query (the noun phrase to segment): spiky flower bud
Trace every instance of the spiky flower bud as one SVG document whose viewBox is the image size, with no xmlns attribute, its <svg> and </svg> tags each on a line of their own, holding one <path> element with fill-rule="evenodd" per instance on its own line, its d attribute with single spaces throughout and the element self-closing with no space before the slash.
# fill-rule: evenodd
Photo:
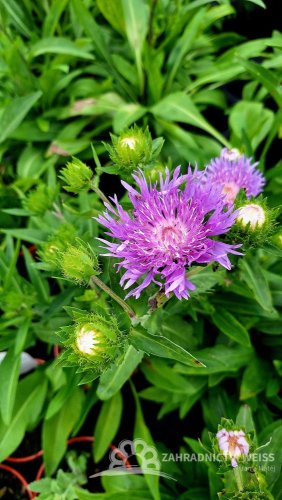
<svg viewBox="0 0 282 500">
<path fill-rule="evenodd" d="M 60 330 L 59 336 L 64 349 L 59 362 L 65 366 L 73 366 L 77 367 L 77 372 L 89 372 L 89 379 L 93 378 L 103 371 L 120 355 L 122 347 L 126 340 L 119 329 L 115 316 L 106 317 L 95 313 L 86 313 L 83 311 L 72 310 L 71 313 L 75 320 L 75 322 L 72 326 L 64 327 Z"/>
<path fill-rule="evenodd" d="M 260 195 L 260 197 L 248 199 L 241 192 L 235 205 L 237 212 L 237 216 L 234 224 L 228 236 L 233 241 L 242 242 L 244 251 L 248 248 L 263 246 L 268 242 L 270 236 L 273 232 L 275 226 L 276 210 L 270 209 L 267 205 L 267 200 Z"/>
<path fill-rule="evenodd" d="M 37 186 L 35 190 L 31 191 L 23 201 L 23 207 L 30 211 L 33 215 L 42 215 L 51 208 L 54 200 L 54 191 L 42 184 Z"/>
<path fill-rule="evenodd" d="M 38 252 L 38 254 L 45 266 L 45 270 L 55 271 L 60 269 L 61 261 L 61 253 L 65 250 L 67 246 L 75 242 L 76 234 L 76 230 L 74 226 L 68 223 L 65 223 L 60 225 L 59 229 L 51 236 L 47 242 L 42 245 Z"/>
<path fill-rule="evenodd" d="M 98 259 L 95 253 L 89 244 L 85 244 L 82 240 L 76 239 L 75 245 L 69 245 L 65 251 L 61 253 L 60 264 L 61 270 L 63 274 L 67 279 L 72 280 L 80 284 L 87 284 L 92 275 L 96 275 L 99 274 L 98 265 Z"/>
<path fill-rule="evenodd" d="M 160 151 L 164 141 L 160 139 L 153 140 L 147 127 L 144 131 L 135 125 L 135 126 L 125 131 L 118 137 L 112 134 L 111 133 L 112 146 L 108 144 L 104 144 L 110 155 L 110 157 L 115 166 L 118 170 L 122 170 L 126 173 L 130 173 L 134 170 L 139 167 L 143 168 L 147 166 L 156 158 Z"/>
<path fill-rule="evenodd" d="M 62 169 L 60 177 L 67 185 L 63 186 L 65 190 L 74 193 L 78 193 L 82 190 L 90 188 L 90 182 L 92 178 L 93 174 L 90 168 L 78 159 L 73 157 L 72 162 L 68 162 L 65 168 Z"/>
</svg>

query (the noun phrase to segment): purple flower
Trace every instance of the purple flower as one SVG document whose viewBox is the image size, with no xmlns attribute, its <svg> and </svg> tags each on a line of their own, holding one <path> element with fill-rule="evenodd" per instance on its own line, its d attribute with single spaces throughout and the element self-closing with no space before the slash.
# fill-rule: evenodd
<svg viewBox="0 0 282 500">
<path fill-rule="evenodd" d="M 180 167 L 176 167 L 171 180 L 168 168 L 164 179 L 160 175 L 159 190 L 156 183 L 148 185 L 142 172 L 132 175 L 141 192 L 139 192 L 125 182 L 121 182 L 127 190 L 133 207 L 131 215 L 122 208 L 116 197 L 112 198 L 115 208 L 105 203 L 107 210 L 96 219 L 109 230 L 106 234 L 120 242 L 116 243 L 101 239 L 109 253 L 103 255 L 116 257 L 122 260 L 116 266 L 125 270 L 120 282 L 126 290 L 140 279 L 141 284 L 129 292 L 126 298 L 132 295 L 138 298 L 143 289 L 153 282 L 161 287 L 164 281 L 164 290 L 167 297 L 171 291 L 180 299 L 189 297 L 189 291 L 196 288 L 186 277 L 186 270 L 193 262 L 201 264 L 216 261 L 227 269 L 232 268 L 227 253 L 240 254 L 234 249 L 241 245 L 228 245 L 214 238 L 227 232 L 233 224 L 237 214 L 226 208 L 224 197 L 219 188 L 203 182 L 203 173 L 188 171 L 187 175 L 180 175 Z M 178 188 L 183 184 L 183 190 Z"/>
<path fill-rule="evenodd" d="M 249 444 L 245 436 L 244 431 L 240 430 L 228 431 L 223 428 L 216 435 L 218 442 L 219 447 L 225 457 L 231 457 L 231 463 L 233 467 L 237 467 L 238 465 L 236 458 L 240 458 L 243 455 L 248 455 L 249 451 Z"/>
<path fill-rule="evenodd" d="M 256 168 L 259 163 L 251 163 L 252 159 L 240 154 L 240 152 L 236 149 L 229 150 L 225 148 L 222 151 L 219 157 L 212 160 L 206 170 L 206 181 L 209 183 L 215 183 L 222 186 L 222 192 L 225 196 L 225 201 L 229 204 L 233 203 L 240 189 L 245 189 L 247 197 L 256 196 L 261 192 L 265 183 L 265 179 L 261 172 Z"/>
</svg>

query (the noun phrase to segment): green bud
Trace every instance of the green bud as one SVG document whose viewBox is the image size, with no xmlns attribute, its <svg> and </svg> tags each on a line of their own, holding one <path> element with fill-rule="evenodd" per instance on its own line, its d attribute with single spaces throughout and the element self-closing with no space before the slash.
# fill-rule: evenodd
<svg viewBox="0 0 282 500">
<path fill-rule="evenodd" d="M 42 215 L 51 208 L 54 200 L 54 191 L 42 184 L 38 186 L 35 190 L 31 191 L 23 201 L 23 207 L 28 210 L 35 215 Z"/>
<path fill-rule="evenodd" d="M 271 239 L 271 242 L 276 246 L 281 249 L 282 249 L 282 229 L 281 229 L 273 235 Z"/>
<path fill-rule="evenodd" d="M 165 175 L 165 171 L 166 167 L 160 161 L 156 161 L 149 167 L 151 168 L 147 168 L 144 173 L 147 180 L 152 182 L 153 183 L 160 180 L 160 175 Z"/>
<path fill-rule="evenodd" d="M 157 156 L 162 148 L 163 142 L 162 137 L 153 141 L 148 128 L 144 131 L 135 125 L 135 126 L 125 131 L 118 137 L 111 134 L 112 146 L 104 144 L 110 155 L 112 161 L 119 170 L 122 170 L 126 173 L 130 173 L 134 170 L 139 167 L 143 168 L 149 165 Z"/>
<path fill-rule="evenodd" d="M 63 274 L 67 279 L 72 280 L 80 284 L 88 283 L 92 275 L 96 275 L 99 274 L 98 265 L 98 259 L 96 255 L 89 244 L 85 244 L 85 243 L 77 239 L 75 245 L 69 245 L 65 251 L 61 253 L 60 258 L 60 264 L 61 270 Z"/>
<path fill-rule="evenodd" d="M 61 261 L 61 256 L 62 252 L 66 249 L 66 246 L 75 242 L 76 235 L 76 231 L 75 227 L 68 223 L 66 223 L 61 225 L 57 231 L 52 235 L 46 243 L 44 243 L 38 252 L 38 254 L 45 265 L 47 270 L 54 271 L 60 269 Z"/>
<path fill-rule="evenodd" d="M 77 158 L 73 158 L 72 162 L 67 163 L 66 167 L 62 169 L 60 177 L 67 185 L 63 186 L 65 190 L 71 192 L 75 193 L 79 193 L 80 191 L 85 189 L 89 189 L 91 180 L 93 176 L 91 169 Z"/>
<path fill-rule="evenodd" d="M 66 366 L 76 366 L 78 372 L 87 372 L 93 373 L 93 378 L 95 378 L 95 373 L 98 374 L 105 370 L 120 355 L 123 342 L 122 334 L 118 327 L 115 316 L 106 317 L 95 313 L 86 313 L 82 311 L 72 313 L 75 319 L 74 325 L 62 328 L 59 334 L 60 340 L 64 348 L 60 363 Z"/>
</svg>

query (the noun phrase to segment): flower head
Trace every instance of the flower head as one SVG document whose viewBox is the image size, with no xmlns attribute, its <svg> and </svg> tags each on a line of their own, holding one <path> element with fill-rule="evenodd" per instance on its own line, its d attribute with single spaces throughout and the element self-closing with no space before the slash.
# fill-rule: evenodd
<svg viewBox="0 0 282 500">
<path fill-rule="evenodd" d="M 249 451 L 249 444 L 245 436 L 245 432 L 241 430 L 231 430 L 229 431 L 224 428 L 218 431 L 216 435 L 218 442 L 219 447 L 225 457 L 231 458 L 231 463 L 234 468 L 238 466 L 236 459 L 244 455 L 248 455 Z"/>
<path fill-rule="evenodd" d="M 129 292 L 128 297 L 132 295 L 138 298 L 143 289 L 153 282 L 161 286 L 164 281 L 164 290 L 167 297 L 171 291 L 180 299 L 189 297 L 189 291 L 196 287 L 186 278 L 186 268 L 193 263 L 208 263 L 214 260 L 228 269 L 232 268 L 227 253 L 239 254 L 235 249 L 239 245 L 230 245 L 213 238 L 227 232 L 234 222 L 236 215 L 231 208 L 227 209 L 220 189 L 202 182 L 202 173 L 188 171 L 187 175 L 180 175 L 180 167 L 176 167 L 171 180 L 168 168 L 165 177 L 160 176 L 159 189 L 157 184 L 148 184 L 142 172 L 132 175 L 140 191 L 136 190 L 125 182 L 121 182 L 127 190 L 133 207 L 131 215 L 122 208 L 115 196 L 113 200 L 115 207 L 106 204 L 107 211 L 98 217 L 98 221 L 108 229 L 107 235 L 119 241 L 111 242 L 101 239 L 109 253 L 105 254 L 121 259 L 117 266 L 126 270 L 120 282 L 126 290 L 140 279 L 142 283 Z M 183 185 L 183 190 L 178 189 Z"/>
<path fill-rule="evenodd" d="M 206 182 L 219 184 L 222 188 L 222 192 L 225 196 L 225 201 L 229 204 L 233 204 L 237 195 L 241 189 L 245 189 L 247 197 L 256 196 L 261 192 L 265 183 L 265 179 L 261 172 L 256 167 L 258 163 L 252 163 L 252 159 L 240 154 L 237 149 L 233 149 L 229 150 L 224 148 L 218 158 L 213 159 L 207 167 L 206 172 Z"/>
</svg>

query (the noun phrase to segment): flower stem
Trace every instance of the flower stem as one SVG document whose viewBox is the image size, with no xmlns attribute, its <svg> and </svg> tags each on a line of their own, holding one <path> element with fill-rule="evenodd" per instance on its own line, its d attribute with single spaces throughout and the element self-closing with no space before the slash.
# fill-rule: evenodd
<svg viewBox="0 0 282 500">
<path fill-rule="evenodd" d="M 100 190 L 98 186 L 96 185 L 95 178 L 91 181 L 91 182 L 90 186 L 93 191 L 97 194 L 104 203 L 110 204 L 109 200 L 107 198 L 104 193 Z"/>
<path fill-rule="evenodd" d="M 235 478 L 237 485 L 239 491 L 240 491 L 244 490 L 243 479 L 242 475 L 242 471 L 239 465 L 233 469 Z"/>
<path fill-rule="evenodd" d="M 96 285 L 102 289 L 104 291 L 114 300 L 121 306 L 131 319 L 135 318 L 135 314 L 134 312 L 128 304 L 122 299 L 110 288 L 96 276 L 93 275 L 90 280 L 90 285 L 92 284 L 91 283 Z"/>
</svg>

